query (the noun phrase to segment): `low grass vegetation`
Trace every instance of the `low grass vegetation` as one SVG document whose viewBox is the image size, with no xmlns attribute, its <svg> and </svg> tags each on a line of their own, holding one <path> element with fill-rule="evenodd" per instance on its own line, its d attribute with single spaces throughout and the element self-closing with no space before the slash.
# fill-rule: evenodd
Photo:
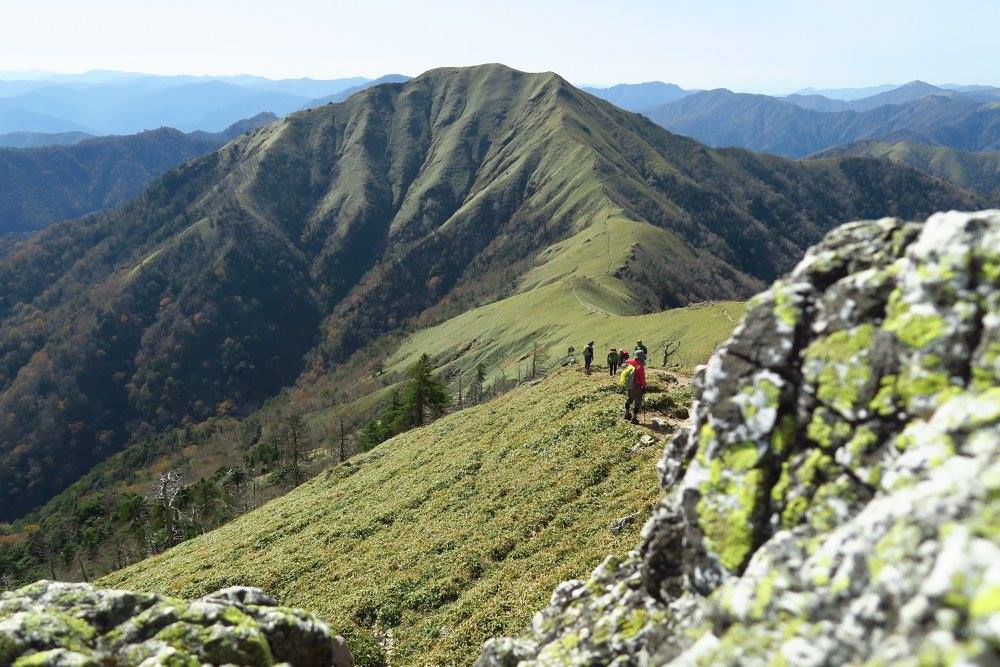
<svg viewBox="0 0 1000 667">
<path fill-rule="evenodd" d="M 374 343 L 333 372 L 304 377 L 295 387 L 287 388 L 245 419 L 222 413 L 205 421 L 151 435 L 105 461 L 42 507 L 11 524 L 0 524 L 0 583 L 9 589 L 44 577 L 71 581 L 98 577 L 144 559 L 182 541 L 215 528 L 291 490 L 294 486 L 368 447 L 373 439 L 356 437 L 359 429 L 378 415 L 395 392 L 403 397 L 407 373 L 421 353 L 429 354 L 434 372 L 451 393 L 451 411 L 493 398 L 532 378 L 532 364 L 537 378 L 570 361 L 564 354 L 570 345 L 576 346 L 575 365 L 579 364 L 583 345 L 591 338 L 597 343 L 596 363 L 602 364 L 607 346 L 631 348 L 640 337 L 650 349 L 650 366 L 661 366 L 663 349 L 670 343 L 669 365 L 685 372 L 705 361 L 743 314 L 743 303 L 717 302 L 645 315 L 623 316 L 592 309 L 594 291 L 585 292 L 584 281 L 570 278 L 491 304 L 404 339 L 387 339 Z M 481 363 L 486 378 L 476 386 L 476 370 Z M 163 494 L 165 479 L 176 493 Z"/>
<path fill-rule="evenodd" d="M 649 349 L 649 364 L 661 367 L 665 348 L 674 349 L 665 364 L 688 369 L 707 360 L 714 348 L 727 337 L 744 314 L 745 304 L 732 301 L 713 302 L 642 315 L 616 315 L 594 304 L 591 280 L 565 280 L 474 309 L 436 326 L 418 332 L 405 340 L 385 365 L 389 371 L 398 371 L 411 365 L 424 353 L 437 360 L 441 371 L 456 378 L 470 376 L 476 365 L 482 362 L 493 378 L 501 372 L 510 378 L 524 377 L 533 350 L 538 347 L 549 365 L 558 363 L 572 345 L 578 360 L 585 343 L 595 341 L 595 361 L 601 364 L 610 347 L 625 348 L 633 353 L 636 341 L 641 338 Z"/>
<path fill-rule="evenodd" d="M 485 638 L 521 630 L 561 580 L 583 576 L 610 554 L 623 554 L 634 545 L 644 517 L 659 495 L 655 466 L 663 443 L 632 450 L 645 430 L 622 421 L 616 384 L 605 374 L 585 375 L 577 368 L 561 370 L 489 402 L 451 414 L 427 426 L 400 435 L 333 468 L 287 494 L 222 527 L 102 579 L 99 584 L 197 597 L 225 585 L 255 585 L 278 597 L 282 603 L 316 611 L 349 638 L 361 664 L 379 664 L 387 657 L 396 665 L 470 664 Z M 686 379 L 655 373 L 650 397 L 660 410 L 677 417 L 685 413 L 689 396 Z M 607 529 L 615 519 L 634 513 L 639 518 L 616 536 Z"/>
</svg>

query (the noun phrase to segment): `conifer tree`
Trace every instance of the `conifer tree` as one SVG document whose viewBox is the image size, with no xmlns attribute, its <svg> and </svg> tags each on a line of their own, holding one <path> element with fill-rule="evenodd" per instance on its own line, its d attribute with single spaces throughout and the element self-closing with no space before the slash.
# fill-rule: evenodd
<svg viewBox="0 0 1000 667">
<path fill-rule="evenodd" d="M 408 371 L 408 379 L 401 395 L 397 392 L 392 393 L 388 404 L 379 412 L 378 416 L 366 423 L 358 432 L 356 438 L 359 449 L 366 450 L 404 431 L 421 426 L 443 415 L 451 402 L 451 398 L 443 382 L 434 376 L 428 355 L 424 354 Z"/>
<path fill-rule="evenodd" d="M 403 396 L 403 409 L 405 413 L 405 426 L 409 428 L 420 426 L 441 416 L 451 401 L 444 384 L 433 375 L 429 357 L 425 352 L 408 372 L 409 378 Z"/>
</svg>

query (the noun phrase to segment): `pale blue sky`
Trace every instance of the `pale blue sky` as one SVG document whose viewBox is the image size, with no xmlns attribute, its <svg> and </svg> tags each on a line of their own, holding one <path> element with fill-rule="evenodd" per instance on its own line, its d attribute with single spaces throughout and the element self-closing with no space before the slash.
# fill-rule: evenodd
<svg viewBox="0 0 1000 667">
<path fill-rule="evenodd" d="M 996 45 L 1000 21 L 1000 0 L 691 0 L 686 2 L 641 0 L 513 0 L 489 3 L 447 0 L 171 0 L 0 0 L 0 70 L 39 69 L 72 72 L 95 68 L 164 73 L 215 74 L 253 73 L 270 77 L 377 75 L 394 72 L 412 75 L 436 66 L 502 62 L 527 71 L 553 70 L 578 83 L 634 82 L 658 79 L 690 87 L 728 87 L 733 89 L 784 92 L 805 86 L 834 87 L 906 82 L 917 77 L 934 83 L 1000 84 L 1000 51 Z"/>
</svg>

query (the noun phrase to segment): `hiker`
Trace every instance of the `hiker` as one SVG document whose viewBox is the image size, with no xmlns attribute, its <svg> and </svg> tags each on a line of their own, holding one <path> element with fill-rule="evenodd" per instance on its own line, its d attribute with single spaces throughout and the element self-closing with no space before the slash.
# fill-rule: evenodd
<svg viewBox="0 0 1000 667">
<path fill-rule="evenodd" d="M 635 424 L 639 424 L 639 414 L 642 408 L 643 398 L 646 389 L 645 366 L 646 353 L 639 349 L 620 374 L 620 381 L 626 392 L 624 419 Z"/>
<path fill-rule="evenodd" d="M 648 355 L 648 350 L 646 346 L 644 344 L 642 340 L 638 340 L 636 344 L 636 349 L 637 351 L 641 350 L 645 355 Z"/>
<path fill-rule="evenodd" d="M 607 357 L 609 373 L 612 377 L 615 376 L 618 370 L 620 358 L 617 349 L 611 347 Z"/>
<path fill-rule="evenodd" d="M 594 342 L 590 341 L 586 346 L 584 350 L 583 355 L 585 366 L 585 373 L 590 374 L 591 370 L 591 366 L 593 361 L 594 355 Z"/>
<path fill-rule="evenodd" d="M 622 348 L 619 353 L 619 368 L 624 367 L 629 359 L 629 353 L 626 349 Z"/>
</svg>

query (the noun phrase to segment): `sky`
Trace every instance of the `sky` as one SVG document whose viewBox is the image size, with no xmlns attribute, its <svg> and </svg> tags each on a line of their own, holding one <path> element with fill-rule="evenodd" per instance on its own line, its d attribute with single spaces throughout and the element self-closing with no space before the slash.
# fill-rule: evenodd
<svg viewBox="0 0 1000 667">
<path fill-rule="evenodd" d="M 377 76 L 388 73 L 416 74 L 435 67 L 500 62 L 525 71 L 556 71 L 574 83 L 600 84 L 662 80 L 690 88 L 727 87 L 736 91 L 789 92 L 804 87 L 855 87 L 920 79 L 934 83 L 1000 85 L 1000 55 L 995 34 L 1000 24 L 1000 0 L 574 0 L 509 0 L 487 3 L 470 0 L 170 0 L 0 0 L 0 70 L 43 70 L 72 73 L 96 68 L 163 74 L 255 74 L 271 78 Z"/>
</svg>

